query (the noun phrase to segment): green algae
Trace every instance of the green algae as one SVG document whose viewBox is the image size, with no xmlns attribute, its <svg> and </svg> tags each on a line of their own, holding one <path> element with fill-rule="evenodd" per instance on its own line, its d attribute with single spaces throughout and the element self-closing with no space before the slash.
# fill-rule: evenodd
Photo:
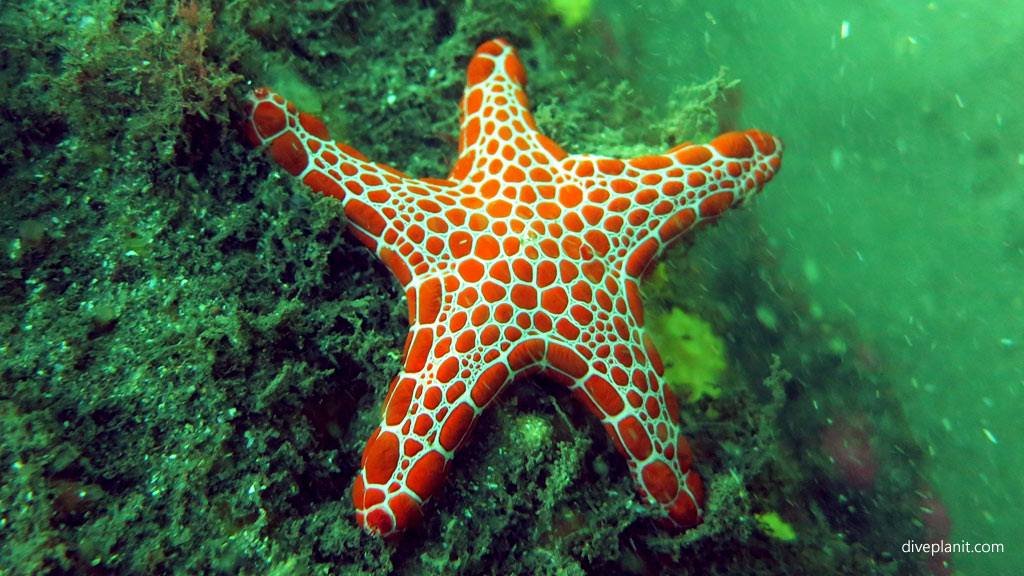
<svg viewBox="0 0 1024 576">
<path fill-rule="evenodd" d="M 709 324 L 684 312 L 676 307 L 664 314 L 654 315 L 648 320 L 646 329 L 662 356 L 665 383 L 672 389 L 680 401 L 694 402 L 705 396 L 717 399 L 721 394 L 719 381 L 727 365 L 725 344 L 712 330 Z"/>
</svg>

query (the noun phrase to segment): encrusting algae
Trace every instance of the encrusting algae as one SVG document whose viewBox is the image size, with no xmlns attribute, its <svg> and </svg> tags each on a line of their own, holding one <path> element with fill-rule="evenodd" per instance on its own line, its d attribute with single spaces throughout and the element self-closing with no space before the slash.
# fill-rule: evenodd
<svg viewBox="0 0 1024 576">
<path fill-rule="evenodd" d="M 665 368 L 664 379 L 677 396 L 693 403 L 704 397 L 717 398 L 721 395 L 720 378 L 726 367 L 726 347 L 724 341 L 715 333 L 707 322 L 686 313 L 678 307 L 674 307 L 665 314 L 652 316 L 648 325 L 648 333 L 662 352 L 662 358 Z"/>
</svg>

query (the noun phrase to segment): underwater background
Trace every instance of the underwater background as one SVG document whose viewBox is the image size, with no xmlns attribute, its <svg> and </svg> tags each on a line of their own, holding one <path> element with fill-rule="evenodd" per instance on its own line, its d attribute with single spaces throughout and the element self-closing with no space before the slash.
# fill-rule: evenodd
<svg viewBox="0 0 1024 576">
<path fill-rule="evenodd" d="M 0 2 L 0 246 L 0 574 L 1018 574 L 1024 562 L 1024 418 L 1024 107 L 1024 5 L 1018 1 L 857 3 L 563 0 L 42 1 Z M 758 198 L 672 249 L 645 284 L 647 309 L 709 497 L 706 523 L 680 536 L 661 532 L 634 493 L 628 470 L 597 422 L 559 386 L 535 377 L 512 386 L 484 416 L 422 523 L 395 546 L 362 534 L 353 519 L 350 489 L 390 380 L 399 369 L 407 325 L 405 297 L 389 271 L 348 235 L 337 203 L 314 196 L 240 138 L 241 100 L 255 86 L 270 85 L 325 121 L 337 139 L 414 176 L 443 177 L 456 157 L 459 100 L 469 59 L 478 44 L 500 35 L 516 45 L 527 69 L 529 96 L 541 129 L 570 152 L 632 157 L 741 127 L 768 130 L 787 143 L 782 171 Z M 1003 545 L 1003 552 L 919 553 L 903 546 L 942 542 Z"/>
</svg>

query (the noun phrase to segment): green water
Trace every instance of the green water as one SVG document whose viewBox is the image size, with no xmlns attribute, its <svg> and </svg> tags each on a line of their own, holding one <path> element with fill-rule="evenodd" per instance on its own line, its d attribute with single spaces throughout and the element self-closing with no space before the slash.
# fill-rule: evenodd
<svg viewBox="0 0 1024 576">
<path fill-rule="evenodd" d="M 1024 460 L 1019 442 L 1024 435 L 1024 183 L 1024 57 L 1024 5 L 1019 2 L 881 2 L 835 3 L 752 1 L 725 7 L 715 2 L 679 2 L 666 11 L 627 10 L 609 2 L 606 7 L 646 23 L 652 33 L 642 43 L 653 56 L 644 60 L 649 72 L 661 78 L 711 71 L 721 63 L 744 81 L 744 122 L 776 131 L 788 144 L 784 176 L 758 203 L 759 221 L 782 252 L 785 275 L 808 281 L 812 298 L 826 313 L 853 322 L 870 345 L 891 362 L 887 376 L 904 405 L 915 435 L 930 453 L 934 484 L 953 517 L 955 539 L 1005 544 L 1004 554 L 956 556 L 957 569 L 964 574 L 1014 574 L 1024 565 L 1024 480 Z"/>
</svg>

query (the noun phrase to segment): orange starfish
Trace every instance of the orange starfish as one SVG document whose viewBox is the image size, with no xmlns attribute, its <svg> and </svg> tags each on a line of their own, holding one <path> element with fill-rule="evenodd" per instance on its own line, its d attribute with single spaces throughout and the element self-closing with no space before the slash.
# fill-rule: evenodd
<svg viewBox="0 0 1024 576">
<path fill-rule="evenodd" d="M 700 522 L 705 489 L 691 466 L 690 444 L 678 431 L 677 401 L 662 379 L 663 364 L 645 329 L 639 286 L 644 273 L 669 242 L 702 221 L 711 220 L 758 191 L 779 170 L 783 146 L 778 139 L 756 130 L 723 134 L 707 145 L 682 144 L 661 155 L 621 160 L 590 155 L 570 155 L 538 131 L 527 104 L 525 69 L 510 44 L 501 38 L 480 45 L 470 64 L 461 108 L 460 156 L 447 180 L 413 179 L 390 167 L 374 163 L 352 148 L 330 140 L 325 126 L 268 89 L 258 89 L 249 97 L 247 135 L 255 145 L 268 145 L 274 160 L 314 190 L 341 201 L 352 233 L 390 268 L 407 292 L 410 326 L 402 371 L 393 381 L 384 404 L 383 422 L 367 443 L 353 493 L 358 523 L 369 533 L 387 537 L 399 534 L 420 520 L 424 504 L 440 490 L 454 457 L 483 411 L 509 383 L 521 375 L 539 372 L 568 387 L 597 416 L 628 463 L 642 500 L 663 510 L 662 525 L 684 529 Z"/>
</svg>

